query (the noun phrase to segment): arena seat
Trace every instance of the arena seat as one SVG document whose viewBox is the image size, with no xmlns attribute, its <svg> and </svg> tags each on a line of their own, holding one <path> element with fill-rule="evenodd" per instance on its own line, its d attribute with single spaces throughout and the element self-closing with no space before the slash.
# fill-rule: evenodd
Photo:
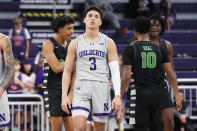
<svg viewBox="0 0 197 131">
<path fill-rule="evenodd" d="M 39 49 L 38 45 L 34 44 L 30 44 L 29 53 L 29 57 L 35 57 L 39 51 Z"/>
<path fill-rule="evenodd" d="M 174 59 L 173 57 L 175 70 L 197 70 L 197 57 L 189 58 L 179 58 L 175 57 Z"/>
<path fill-rule="evenodd" d="M 183 13 L 192 13 L 197 12 L 197 8 L 195 7 L 197 7 L 197 3 L 173 3 L 173 8 L 174 8 L 176 12 Z"/>
<path fill-rule="evenodd" d="M 17 1 L 11 1 L 13 2 L 7 1 L 9 2 L 4 1 L 2 2 L 0 2 L 0 12 L 18 12 L 19 10 L 19 2 Z"/>
<path fill-rule="evenodd" d="M 181 70 L 183 71 L 176 71 L 177 77 L 180 78 L 197 78 L 197 71 L 185 71 Z"/>
</svg>

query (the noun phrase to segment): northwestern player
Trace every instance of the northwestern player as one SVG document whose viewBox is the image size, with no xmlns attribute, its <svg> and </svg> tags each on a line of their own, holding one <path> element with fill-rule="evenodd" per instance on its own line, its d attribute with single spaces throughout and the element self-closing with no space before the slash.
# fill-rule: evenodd
<svg viewBox="0 0 197 131">
<path fill-rule="evenodd" d="M 52 130 L 53 131 L 61 131 L 62 124 L 62 120 L 64 123 L 64 127 L 65 125 L 66 130 L 71 131 L 73 130 L 72 116 L 71 115 L 64 112 L 61 107 L 62 89 L 62 74 L 64 67 L 65 60 L 67 55 L 67 49 L 70 42 L 69 41 L 72 34 L 73 34 L 74 20 L 72 17 L 68 16 L 61 16 L 56 18 L 53 22 L 51 27 L 54 31 L 57 34 L 53 37 L 52 37 L 44 42 L 42 48 L 44 60 L 44 77 L 43 84 L 42 88 L 44 89 L 45 107 L 51 124 Z M 72 91 L 71 91 L 69 92 L 68 93 L 68 98 L 72 100 Z"/>
<path fill-rule="evenodd" d="M 150 19 L 144 17 L 140 17 L 135 20 L 134 26 L 134 34 L 137 39 L 135 43 L 126 48 L 123 54 L 123 72 L 121 84 L 122 88 L 122 95 L 127 87 L 128 87 L 131 75 L 131 70 L 133 73 L 135 90 L 131 90 L 131 94 L 130 117 L 130 123 L 135 125 L 135 131 L 148 131 L 148 129 L 151 131 L 160 131 L 160 126 L 159 128 L 160 122 L 161 112 L 163 104 L 163 95 L 164 97 L 163 90 L 167 88 L 166 84 L 164 80 L 164 76 L 160 74 L 164 71 L 167 73 L 167 76 L 172 87 L 175 95 L 177 107 L 181 107 L 181 100 L 178 91 L 177 79 L 175 74 L 171 67 L 168 57 L 167 52 L 154 43 L 150 42 L 149 36 L 149 32 L 151 27 Z"/>
<path fill-rule="evenodd" d="M 3 128 L 7 126 L 10 126 L 11 122 L 10 118 L 9 107 L 7 95 L 6 89 L 12 81 L 14 76 L 14 70 L 13 68 L 14 64 L 14 60 L 12 50 L 12 45 L 10 39 L 5 35 L 0 33 L 0 131 L 2 131 L 2 127 Z"/>
<path fill-rule="evenodd" d="M 119 111 L 121 106 L 120 91 L 120 74 L 119 70 L 118 57 L 116 47 L 114 41 L 99 31 L 102 21 L 103 15 L 100 9 L 96 6 L 91 6 L 85 10 L 84 13 L 85 33 L 79 36 L 72 41 L 68 49 L 68 56 L 66 60 L 63 77 L 63 88 L 62 107 L 65 112 L 69 113 L 67 106 L 71 107 L 71 102 L 68 98 L 67 94 L 71 79 L 71 73 L 74 67 L 74 63 L 76 60 L 76 79 L 74 85 L 74 92 L 72 104 L 72 111 L 74 127 L 75 131 L 85 131 L 86 123 L 88 115 L 91 109 L 93 114 L 94 127 L 94 131 L 105 131 L 105 124 L 107 120 L 107 116 L 111 115 L 111 104 L 109 82 L 109 67 L 110 67 L 112 78 L 112 82 L 115 89 L 115 97 L 112 102 L 112 108 L 117 112 Z"/>
</svg>

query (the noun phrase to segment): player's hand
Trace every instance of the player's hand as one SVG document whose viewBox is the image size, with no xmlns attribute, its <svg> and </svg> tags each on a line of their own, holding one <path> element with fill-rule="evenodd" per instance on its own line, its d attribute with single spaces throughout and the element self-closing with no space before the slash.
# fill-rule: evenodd
<svg viewBox="0 0 197 131">
<path fill-rule="evenodd" d="M 0 88 L 0 100 L 2 96 L 4 91 L 2 90 L 4 89 Z"/>
<path fill-rule="evenodd" d="M 62 97 L 62 102 L 61 107 L 62 105 L 62 110 L 68 114 L 70 114 L 70 110 L 69 112 L 68 108 L 72 109 L 71 108 L 71 101 L 68 96 L 64 96 L 66 97 Z"/>
<path fill-rule="evenodd" d="M 121 110 L 121 96 L 119 95 L 115 95 L 115 96 L 112 102 L 112 109 L 114 109 L 114 112 L 117 113 Z"/>
<path fill-rule="evenodd" d="M 179 119 L 180 119 L 182 123 L 186 123 L 186 115 L 182 114 L 183 115 L 180 115 Z"/>
<path fill-rule="evenodd" d="M 176 96 L 175 94 L 176 106 L 176 110 L 179 111 L 182 109 L 182 101 L 183 101 L 179 93 L 178 92 Z"/>
</svg>

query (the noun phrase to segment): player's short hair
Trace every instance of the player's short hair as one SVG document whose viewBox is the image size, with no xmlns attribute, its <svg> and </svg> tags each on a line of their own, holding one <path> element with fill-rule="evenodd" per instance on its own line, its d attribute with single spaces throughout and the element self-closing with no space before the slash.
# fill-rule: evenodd
<svg viewBox="0 0 197 131">
<path fill-rule="evenodd" d="M 136 19 L 134 23 L 134 29 L 135 31 L 140 33 L 143 34 L 148 33 L 150 30 L 151 26 L 150 19 L 149 19 L 146 17 L 140 17 L 136 18 Z"/>
<path fill-rule="evenodd" d="M 74 24 L 75 21 L 73 17 L 71 16 L 67 16 L 63 15 L 65 16 L 60 16 L 55 19 L 51 24 L 51 29 L 55 32 L 57 33 L 59 28 L 61 28 L 65 26 L 67 24 Z"/>
<path fill-rule="evenodd" d="M 88 12 L 93 10 L 98 12 L 100 15 L 101 21 L 103 18 L 103 12 L 101 8 L 97 6 L 91 5 L 93 6 L 89 6 L 89 7 L 85 9 L 83 14 L 84 18 L 85 18 Z"/>
<path fill-rule="evenodd" d="M 157 14 L 155 14 L 150 17 L 150 21 L 153 20 L 158 21 L 159 22 L 161 26 L 161 30 L 160 35 L 163 35 L 165 32 L 165 22 L 164 18 L 163 18 L 159 15 Z"/>
</svg>

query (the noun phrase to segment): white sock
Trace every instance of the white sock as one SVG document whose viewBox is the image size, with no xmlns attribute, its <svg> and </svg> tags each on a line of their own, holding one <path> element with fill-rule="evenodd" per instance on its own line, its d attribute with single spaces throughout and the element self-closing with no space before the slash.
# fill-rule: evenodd
<svg viewBox="0 0 197 131">
<path fill-rule="evenodd" d="M 122 121 L 119 125 L 119 130 L 124 130 L 124 125 Z"/>
</svg>

